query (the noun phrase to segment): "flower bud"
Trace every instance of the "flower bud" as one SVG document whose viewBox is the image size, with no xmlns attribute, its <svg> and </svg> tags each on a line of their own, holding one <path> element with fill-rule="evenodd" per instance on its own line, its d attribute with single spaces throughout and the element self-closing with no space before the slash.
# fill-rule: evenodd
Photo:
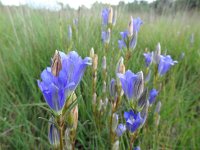
<svg viewBox="0 0 200 150">
<path fill-rule="evenodd" d="M 62 69 L 62 65 L 61 58 L 59 53 L 60 52 L 56 50 L 52 60 L 51 71 L 52 74 L 57 77 L 58 76 L 61 69 Z"/>
<path fill-rule="evenodd" d="M 155 122 L 156 126 L 158 126 L 160 122 L 160 115 L 157 115 Z"/>
<path fill-rule="evenodd" d="M 73 123 L 73 127 L 76 131 L 77 128 L 78 122 L 78 104 L 72 109 L 73 121 L 74 121 Z"/>
<path fill-rule="evenodd" d="M 159 114 L 160 112 L 161 106 L 161 104 L 162 106 L 161 101 L 159 101 L 156 106 L 155 111 L 155 113 Z"/>
<path fill-rule="evenodd" d="M 113 26 L 115 26 L 117 18 L 117 10 L 115 10 L 113 17 L 113 23 L 112 21 Z"/>
<path fill-rule="evenodd" d="M 110 82 L 110 86 L 109 89 L 111 97 L 115 97 L 117 91 L 116 90 L 116 83 L 115 79 L 112 78 Z"/>
<path fill-rule="evenodd" d="M 121 56 L 117 64 L 116 70 L 116 74 L 119 73 L 120 73 L 124 74 L 125 72 L 125 68 L 123 56 L 122 58 Z"/>
<path fill-rule="evenodd" d="M 65 149 L 67 150 L 71 150 L 72 148 L 70 136 L 70 128 L 66 128 L 65 133 L 64 137 L 65 136 L 64 140 L 65 138 L 65 145 L 66 145 Z"/>
<path fill-rule="evenodd" d="M 113 8 L 111 6 L 109 9 L 108 22 L 110 24 L 112 24 L 113 20 Z"/>
<path fill-rule="evenodd" d="M 144 83 L 143 72 L 141 71 L 136 74 L 137 76 L 137 78 L 134 84 L 134 92 L 133 90 L 135 98 L 138 99 L 139 99 L 139 98 L 143 92 L 144 88 Z"/>
<path fill-rule="evenodd" d="M 128 27 L 128 33 L 129 37 L 132 37 L 133 35 L 133 20 L 132 16 L 131 16 Z"/>
<path fill-rule="evenodd" d="M 126 130 L 126 126 L 122 124 L 119 124 L 117 127 L 116 131 L 115 131 L 118 137 L 120 137 Z"/>
<path fill-rule="evenodd" d="M 90 57 L 93 58 L 94 56 L 94 48 L 92 47 L 90 51 Z"/>
<path fill-rule="evenodd" d="M 156 47 L 156 49 L 153 53 L 153 62 L 157 64 L 159 64 L 161 52 L 161 46 L 159 42 Z"/>
<path fill-rule="evenodd" d="M 102 99 L 100 99 L 98 107 L 98 111 L 102 111 L 101 110 L 103 106 L 103 102 Z"/>
<path fill-rule="evenodd" d="M 55 120 L 53 116 L 49 119 L 48 135 L 48 137 L 50 144 L 56 147 L 59 147 L 60 141 L 59 131 L 55 125 Z"/>
<path fill-rule="evenodd" d="M 106 82 L 104 81 L 103 83 L 103 87 L 102 92 L 105 93 L 106 93 Z"/>
<path fill-rule="evenodd" d="M 118 114 L 114 113 L 113 112 L 112 121 L 112 132 L 115 132 L 116 128 L 117 130 L 118 122 Z"/>
<path fill-rule="evenodd" d="M 103 56 L 102 63 L 102 69 L 105 70 L 106 70 L 106 58 L 107 57 Z"/>
<path fill-rule="evenodd" d="M 139 108 L 143 108 L 146 103 L 147 99 L 147 95 L 148 91 L 146 87 L 145 89 L 141 95 L 138 101 L 138 106 Z"/>
<path fill-rule="evenodd" d="M 118 140 L 113 144 L 112 149 L 113 150 L 119 150 L 119 140 Z"/>
<path fill-rule="evenodd" d="M 92 104 L 95 105 L 96 105 L 97 95 L 95 92 L 93 95 L 93 99 Z"/>
<path fill-rule="evenodd" d="M 68 40 L 71 41 L 72 39 L 72 29 L 70 25 L 68 27 Z"/>
<path fill-rule="evenodd" d="M 96 54 L 94 54 L 93 61 L 93 69 L 96 70 L 98 65 L 98 55 Z"/>
</svg>

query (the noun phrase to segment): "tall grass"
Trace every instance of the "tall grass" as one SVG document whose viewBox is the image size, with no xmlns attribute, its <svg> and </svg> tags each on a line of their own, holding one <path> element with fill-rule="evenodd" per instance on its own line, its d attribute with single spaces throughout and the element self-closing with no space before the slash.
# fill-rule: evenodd
<svg viewBox="0 0 200 150">
<path fill-rule="evenodd" d="M 100 12 L 80 12 L 79 17 L 77 12 L 70 12 L 66 11 L 58 12 L 52 12 L 45 10 L 34 10 L 24 7 L 18 8 L 0 7 L 0 149 L 50 149 L 47 137 L 47 123 L 37 117 L 49 117 L 49 113 L 44 109 L 47 107 L 35 81 L 40 78 L 40 74 L 43 69 L 50 64 L 50 59 L 56 49 L 68 51 L 67 36 L 67 26 L 72 23 L 72 19 L 76 17 L 79 19 L 78 32 L 72 50 L 76 50 L 80 55 L 85 56 L 89 55 L 90 48 L 93 47 L 99 56 L 99 68 L 101 67 L 101 61 L 103 54 L 103 46 L 101 42 L 101 23 Z M 157 42 L 161 42 L 162 52 L 171 54 L 173 58 L 179 62 L 167 75 L 165 86 L 158 99 L 162 100 L 161 119 L 159 129 L 151 126 L 140 135 L 138 142 L 142 149 L 198 149 L 200 146 L 200 75 L 200 28 L 199 12 L 192 14 L 185 12 L 176 15 L 160 16 L 153 13 L 145 14 L 123 14 L 118 12 L 119 16 L 116 25 L 113 30 L 111 46 L 107 54 L 108 70 L 108 82 L 114 75 L 115 65 L 121 53 L 118 48 L 117 40 L 120 38 L 119 32 L 124 30 L 127 26 L 130 15 L 139 16 L 143 19 L 144 23 L 140 30 L 138 42 L 136 49 L 131 60 L 127 63 L 128 68 L 135 72 L 144 67 L 144 60 L 142 55 L 145 49 L 154 50 Z M 77 93 L 79 104 L 79 118 L 76 147 L 80 149 L 107 149 L 107 133 L 110 128 L 104 128 L 100 131 L 95 122 L 91 106 L 92 97 L 91 70 L 88 68 L 81 83 L 78 88 Z M 97 90 L 100 94 L 102 87 L 100 68 L 98 74 Z M 124 137 L 120 144 L 120 149 L 127 149 L 128 138 Z M 195 39 L 193 44 L 190 44 L 190 37 L 193 32 Z M 183 51 L 185 56 L 181 61 L 180 56 Z"/>
</svg>

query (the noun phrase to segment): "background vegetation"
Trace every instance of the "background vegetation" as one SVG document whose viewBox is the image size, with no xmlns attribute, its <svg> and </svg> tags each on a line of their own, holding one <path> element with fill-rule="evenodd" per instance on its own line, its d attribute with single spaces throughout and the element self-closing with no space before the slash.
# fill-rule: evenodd
<svg viewBox="0 0 200 150">
<path fill-rule="evenodd" d="M 98 88 L 98 92 L 101 93 L 102 86 L 101 77 L 101 61 L 103 54 L 103 47 L 101 39 L 101 5 L 97 3 L 89 10 L 82 7 L 77 11 L 70 9 L 64 8 L 60 11 L 38 10 L 30 8 L 26 6 L 16 7 L 0 6 L 0 149 L 18 149 L 22 150 L 33 149 L 50 149 L 47 137 L 47 122 L 37 118 L 40 117 L 49 118 L 49 114 L 45 109 L 47 106 L 37 85 L 36 80 L 40 78 L 40 73 L 45 67 L 50 65 L 50 59 L 56 49 L 62 50 L 66 52 L 70 49 L 67 40 L 67 31 L 68 25 L 72 23 L 73 18 L 78 18 L 78 31 L 74 37 L 74 46 L 69 50 L 77 50 L 80 55 L 84 57 L 89 55 L 89 50 L 94 46 L 95 52 L 99 54 Z M 115 66 L 120 55 L 117 42 L 120 37 L 119 32 L 127 28 L 127 24 L 131 15 L 141 17 L 144 22 L 139 33 L 138 43 L 131 61 L 128 62 L 128 69 L 135 71 L 144 70 L 144 61 L 143 54 L 146 47 L 151 51 L 155 49 L 156 44 L 160 41 L 163 53 L 171 54 L 174 59 L 180 61 L 177 65 L 173 67 L 167 75 L 166 83 L 164 90 L 160 93 L 158 99 L 162 101 L 161 118 L 159 128 L 151 126 L 141 134 L 137 142 L 143 149 L 200 149 L 200 83 L 200 34 L 199 1 L 194 1 L 195 8 L 188 3 L 180 4 L 181 0 L 174 2 L 173 8 L 180 7 L 171 12 L 172 7 L 162 7 L 161 2 L 170 2 L 170 0 L 162 0 L 148 5 L 144 2 L 126 5 L 121 2 L 117 8 L 118 12 L 118 16 L 117 23 L 113 30 L 111 46 L 107 54 L 108 72 L 108 82 L 114 75 Z M 91 72 L 91 68 L 88 68 L 84 77 L 76 92 L 78 96 L 79 104 L 79 118 L 76 147 L 80 149 L 107 149 L 107 135 L 109 128 L 104 128 L 100 131 L 95 122 L 91 106 L 92 97 Z M 125 136 L 120 141 L 120 149 L 125 149 L 129 139 Z M 185 53 L 185 57 L 181 59 L 181 53 Z M 194 40 L 190 41 L 193 34 Z M 94 8 L 98 6 L 98 10 Z"/>
</svg>

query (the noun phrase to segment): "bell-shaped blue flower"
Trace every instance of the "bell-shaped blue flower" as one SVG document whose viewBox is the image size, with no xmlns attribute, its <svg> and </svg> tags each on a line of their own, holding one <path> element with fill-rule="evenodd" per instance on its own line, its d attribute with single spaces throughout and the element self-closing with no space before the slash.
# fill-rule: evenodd
<svg viewBox="0 0 200 150">
<path fill-rule="evenodd" d="M 156 96 L 157 96 L 159 92 L 155 89 L 152 89 L 149 94 L 149 101 L 150 105 L 155 102 Z"/>
<path fill-rule="evenodd" d="M 117 75 L 119 78 L 121 82 L 122 88 L 128 100 L 137 99 L 140 97 L 143 91 L 144 87 L 143 74 L 142 72 L 139 72 L 136 74 L 133 73 L 129 70 L 128 69 L 125 73 L 125 74 L 118 73 Z"/>
<path fill-rule="evenodd" d="M 111 32 L 109 28 L 107 31 L 102 31 L 102 33 L 101 37 L 104 44 L 109 44 L 110 40 Z"/>
<path fill-rule="evenodd" d="M 140 146 L 138 146 L 133 149 L 135 150 L 141 150 Z"/>
<path fill-rule="evenodd" d="M 109 11 L 110 11 L 109 8 L 104 8 L 102 11 L 102 24 L 106 26 L 108 23 Z"/>
<path fill-rule="evenodd" d="M 140 112 L 136 113 L 132 110 L 128 111 L 130 112 L 125 112 L 124 115 L 124 117 L 126 121 L 126 129 L 127 129 L 131 132 L 133 133 L 134 132 L 139 128 L 143 121 L 143 119 L 140 114 Z"/>
<path fill-rule="evenodd" d="M 86 68 L 86 66 L 91 65 L 91 58 L 87 57 L 83 59 L 79 56 L 77 52 L 73 51 L 71 51 L 67 56 L 64 52 L 59 52 L 61 59 L 62 68 L 56 76 L 52 73 L 52 68 L 48 67 L 41 73 L 41 77 L 42 81 L 38 80 L 38 85 L 44 96 L 45 100 L 51 109 L 60 114 L 65 104 L 67 98 L 76 88 L 82 78 L 83 75 Z"/>
<path fill-rule="evenodd" d="M 173 61 L 173 60 L 170 55 L 165 55 L 167 56 L 163 55 L 160 55 L 160 59 L 158 67 L 158 72 L 160 76 L 164 75 L 171 67 L 172 66 L 176 64 L 177 63 L 179 63 L 177 61 Z"/>
</svg>

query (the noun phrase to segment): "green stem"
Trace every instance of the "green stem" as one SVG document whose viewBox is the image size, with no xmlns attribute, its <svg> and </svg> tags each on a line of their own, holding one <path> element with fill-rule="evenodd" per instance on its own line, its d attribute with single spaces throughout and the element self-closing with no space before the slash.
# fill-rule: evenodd
<svg viewBox="0 0 200 150">
<path fill-rule="evenodd" d="M 62 127 L 60 127 L 60 150 L 63 150 L 63 140 Z"/>
</svg>

